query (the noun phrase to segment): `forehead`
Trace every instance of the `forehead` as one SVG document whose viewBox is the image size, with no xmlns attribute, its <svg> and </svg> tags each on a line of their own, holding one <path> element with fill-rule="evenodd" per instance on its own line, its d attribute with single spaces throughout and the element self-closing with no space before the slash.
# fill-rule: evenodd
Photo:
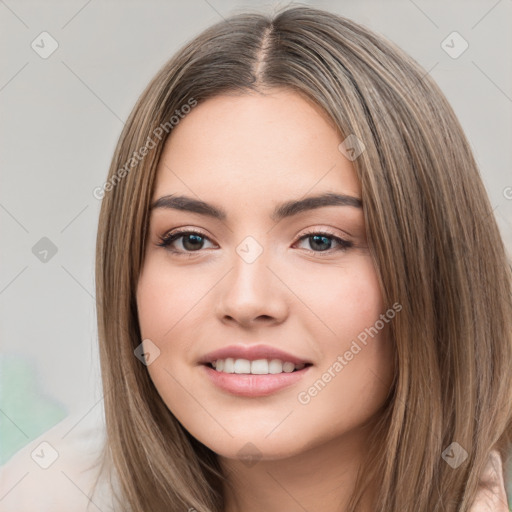
<svg viewBox="0 0 512 512">
<path fill-rule="evenodd" d="M 216 96 L 196 106 L 173 129 L 167 141 L 158 166 L 154 199 L 169 193 L 178 193 L 206 198 L 216 197 L 217 201 L 233 205 L 250 202 L 255 205 L 311 193 L 334 192 L 360 197 L 360 185 L 351 162 L 337 149 L 343 139 L 328 116 L 317 106 L 297 93 L 286 90 L 274 90 L 264 94 L 257 93 Z"/>
</svg>

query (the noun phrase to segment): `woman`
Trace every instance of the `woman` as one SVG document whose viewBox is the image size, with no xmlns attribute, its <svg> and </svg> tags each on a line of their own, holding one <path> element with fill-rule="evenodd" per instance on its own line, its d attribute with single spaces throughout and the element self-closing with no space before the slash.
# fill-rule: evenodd
<svg viewBox="0 0 512 512">
<path fill-rule="evenodd" d="M 456 117 L 437 86 L 413 60 L 396 47 L 352 21 L 317 9 L 297 7 L 284 10 L 272 20 L 257 14 L 235 16 L 212 27 L 183 48 L 156 76 L 142 95 L 126 125 L 113 160 L 101 213 L 97 265 L 100 340 L 109 449 L 119 474 L 125 500 L 137 510 L 184 510 L 185 506 L 199 511 L 314 510 L 470 510 L 491 452 L 507 459 L 511 429 L 511 279 L 505 253 L 473 156 Z M 269 372 L 274 358 L 296 370 L 287 376 L 248 376 L 250 363 L 256 360 L 256 372 Z M 145 365 L 132 355 L 135 349 L 151 358 Z"/>
<path fill-rule="evenodd" d="M 474 158 L 455 115 L 438 87 L 419 65 L 396 46 L 346 18 L 308 7 L 291 7 L 270 18 L 257 14 L 239 14 L 211 27 L 180 50 L 159 72 L 138 100 L 118 143 L 106 183 L 96 193 L 103 198 L 99 227 L 96 266 L 99 334 L 107 432 L 103 463 L 116 475 L 120 510 L 224 512 L 286 511 L 508 511 L 501 468 L 510 453 L 512 333 L 511 275 L 505 252 Z"/>
</svg>

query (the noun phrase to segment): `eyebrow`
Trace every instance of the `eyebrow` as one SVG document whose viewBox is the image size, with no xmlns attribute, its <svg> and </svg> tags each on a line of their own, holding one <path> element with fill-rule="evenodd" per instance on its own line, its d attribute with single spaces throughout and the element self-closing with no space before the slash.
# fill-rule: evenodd
<svg viewBox="0 0 512 512">
<path fill-rule="evenodd" d="M 360 198 L 343 194 L 329 193 L 324 193 L 319 195 L 306 197 L 299 200 L 290 200 L 277 205 L 272 214 L 271 219 L 276 222 L 284 218 L 293 216 L 306 211 L 329 206 L 348 206 L 358 208 L 362 208 L 362 202 Z M 187 211 L 207 216 L 220 220 L 224 220 L 228 217 L 226 211 L 221 208 L 197 199 L 182 195 L 174 195 L 172 194 L 163 196 L 158 199 L 150 206 L 150 210 L 161 209 L 174 209 L 182 211 Z"/>
</svg>

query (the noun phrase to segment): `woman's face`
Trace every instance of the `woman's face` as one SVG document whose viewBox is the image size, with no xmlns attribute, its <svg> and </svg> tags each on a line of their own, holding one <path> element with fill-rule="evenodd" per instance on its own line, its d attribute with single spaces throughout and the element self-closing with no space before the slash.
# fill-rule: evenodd
<svg viewBox="0 0 512 512">
<path fill-rule="evenodd" d="M 217 453 L 228 458 L 253 457 L 275 459 L 290 456 L 356 432 L 363 423 L 373 417 L 386 398 L 392 379 L 392 349 L 386 326 L 396 311 L 385 311 L 365 233 L 360 186 L 350 160 L 338 147 L 343 140 L 319 109 L 294 92 L 274 89 L 271 94 L 221 95 L 194 107 L 174 128 L 160 159 L 153 201 L 160 204 L 152 209 L 145 260 L 137 291 L 138 312 L 144 348 L 151 355 L 147 369 L 163 401 L 178 420 L 196 438 Z M 342 196 L 325 204 L 311 199 L 328 194 Z M 163 247 L 161 238 L 185 231 Z M 217 369 L 203 363 L 216 361 Z M 210 354 L 227 347 L 227 353 Z M 188 197 L 170 204 L 180 196 Z"/>
</svg>

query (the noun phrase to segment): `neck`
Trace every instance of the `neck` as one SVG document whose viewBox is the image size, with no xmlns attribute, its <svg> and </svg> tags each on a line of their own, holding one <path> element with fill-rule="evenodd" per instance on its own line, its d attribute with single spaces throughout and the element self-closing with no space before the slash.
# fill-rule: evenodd
<svg viewBox="0 0 512 512">
<path fill-rule="evenodd" d="M 349 433 L 325 443 L 317 444 L 299 454 L 276 460 L 269 460 L 264 457 L 252 466 L 240 460 L 219 457 L 221 466 L 228 482 L 225 488 L 225 512 L 280 512 L 284 509 L 288 512 L 299 512 L 319 510 L 323 512 L 341 512 L 347 510 L 363 457 L 368 449 L 367 436 L 358 431 Z M 372 504 L 375 497 L 366 492 L 357 509 L 363 512 L 373 510 Z"/>
</svg>

